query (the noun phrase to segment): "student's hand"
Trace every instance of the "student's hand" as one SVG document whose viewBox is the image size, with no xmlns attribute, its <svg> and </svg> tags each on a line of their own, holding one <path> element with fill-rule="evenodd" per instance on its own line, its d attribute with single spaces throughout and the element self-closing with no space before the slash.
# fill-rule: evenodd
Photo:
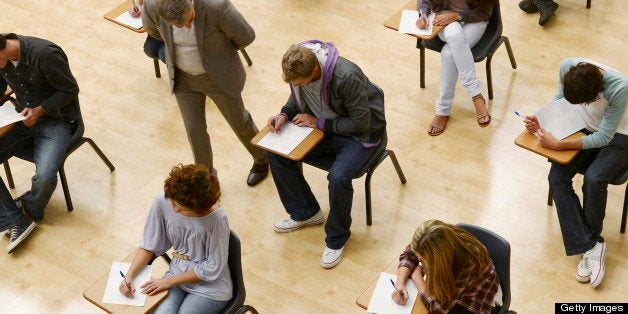
<svg viewBox="0 0 628 314">
<path fill-rule="evenodd" d="M 433 25 L 440 26 L 445 26 L 449 24 L 458 20 L 458 13 L 454 12 L 449 12 L 445 13 L 442 13 L 438 14 L 434 17 L 433 24 Z"/>
<path fill-rule="evenodd" d="M 392 298 L 397 304 L 404 305 L 406 304 L 409 298 L 409 296 L 407 290 L 405 286 L 400 288 L 396 286 L 395 287 L 395 292 L 394 290 L 391 296 Z"/>
<path fill-rule="evenodd" d="M 25 108 L 21 113 L 22 116 L 26 116 L 23 122 L 26 126 L 31 126 L 35 124 L 37 122 L 38 118 L 45 114 L 45 112 L 41 106 L 39 106 L 35 108 Z"/>
<path fill-rule="evenodd" d="M 543 129 L 539 129 L 536 133 L 539 139 L 539 142 L 542 147 L 551 149 L 556 150 L 560 150 L 559 147 L 559 140 L 556 139 L 551 133 L 546 131 Z"/>
<path fill-rule="evenodd" d="M 129 9 L 128 12 L 131 16 L 135 18 L 140 17 L 141 13 L 141 8 L 139 4 L 137 4 L 133 3 Z"/>
<path fill-rule="evenodd" d="M 429 23 L 428 22 L 427 16 L 426 14 L 422 14 L 417 20 L 416 22 L 416 26 L 420 29 L 424 29 L 428 27 Z"/>
<path fill-rule="evenodd" d="M 534 115 L 529 115 L 524 118 L 524 122 L 526 130 L 531 133 L 535 133 L 540 129 L 540 125 L 538 120 L 536 116 Z"/>
<path fill-rule="evenodd" d="M 305 126 L 309 127 L 316 128 L 316 124 L 317 120 L 315 117 L 308 114 L 297 114 L 292 120 L 291 122 L 296 125 L 300 127 L 304 127 Z"/>
<path fill-rule="evenodd" d="M 282 114 L 278 114 L 280 115 L 270 117 L 267 124 L 272 133 L 276 133 L 280 132 L 281 128 L 281 126 L 285 123 L 286 119 L 286 116 Z"/>
<path fill-rule="evenodd" d="M 161 291 L 169 289 L 173 285 L 171 282 L 170 278 L 166 277 L 164 278 L 152 279 L 148 281 L 141 285 L 142 290 L 141 292 L 148 295 L 153 295 Z"/>
<path fill-rule="evenodd" d="M 128 278 L 123 279 L 119 286 L 119 291 L 124 295 L 127 297 L 132 297 L 134 294 L 136 290 L 133 284 L 133 282 L 132 278 L 126 277 Z"/>
</svg>

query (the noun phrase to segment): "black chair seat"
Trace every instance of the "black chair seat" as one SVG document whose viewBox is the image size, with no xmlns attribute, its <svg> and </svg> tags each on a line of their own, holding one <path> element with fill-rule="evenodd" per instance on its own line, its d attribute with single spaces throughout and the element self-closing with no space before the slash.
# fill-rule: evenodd
<svg viewBox="0 0 628 314">
<path fill-rule="evenodd" d="M 108 167 L 112 171 L 116 170 L 114 166 L 99 148 L 92 139 L 83 136 L 84 134 L 84 125 L 79 105 L 78 110 L 78 117 L 72 124 L 72 135 L 69 141 L 68 148 L 64 159 L 59 170 L 59 175 L 68 211 L 73 211 L 73 206 L 64 169 L 65 161 L 72 153 L 85 143 L 89 143 L 90 145 Z M 27 150 L 23 150 L 16 154 L 15 157 L 31 162 L 34 162 L 34 152 L 32 148 Z M 15 187 L 8 159 L 3 164 L 8 183 L 9 188 L 14 189 Z M 15 100 L 11 97 L 8 99 L 15 104 Z"/>
</svg>

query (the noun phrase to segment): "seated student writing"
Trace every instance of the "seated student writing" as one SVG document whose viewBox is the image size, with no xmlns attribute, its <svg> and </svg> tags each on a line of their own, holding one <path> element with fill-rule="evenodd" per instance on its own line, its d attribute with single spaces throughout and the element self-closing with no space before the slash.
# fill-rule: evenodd
<svg viewBox="0 0 628 314">
<path fill-rule="evenodd" d="M 405 287 L 406 281 L 410 278 L 418 288 L 421 300 L 425 305 L 429 313 L 490 313 L 494 298 L 499 288 L 499 280 L 493 264 L 484 245 L 462 228 L 435 220 L 428 220 L 418 227 L 413 236 L 411 242 L 400 255 L 395 290 L 392 295 L 393 300 L 399 304 L 405 304 L 408 299 L 408 293 Z"/>
<path fill-rule="evenodd" d="M 154 38 L 148 35 L 144 43 L 144 50 L 145 54 L 151 58 L 156 58 L 160 59 L 164 63 L 166 63 L 165 58 L 165 46 L 163 41 L 159 39 Z M 133 17 L 138 18 L 141 16 L 143 0 L 131 0 L 131 5 L 128 10 L 129 14 Z"/>
<path fill-rule="evenodd" d="M 582 151 L 566 166 L 553 161 L 548 177 L 549 184 L 555 203 L 565 249 L 567 256 L 577 255 L 581 257 L 576 270 L 576 281 L 589 282 L 594 289 L 600 284 L 605 274 L 605 258 L 607 251 L 607 246 L 601 234 L 605 215 L 608 184 L 628 165 L 628 117 L 625 113 L 628 105 L 628 77 L 620 72 L 608 66 L 582 58 L 569 57 L 560 63 L 558 89 L 552 100 L 557 100 L 563 98 L 573 105 L 575 111 L 585 123 L 585 132 L 589 135 L 576 139 L 556 139 L 553 135 L 542 128 L 536 116 L 530 114 L 524 121 L 526 128 L 529 132 L 538 134 L 540 146 L 555 150 L 577 149 Z M 573 188 L 573 177 L 578 173 L 583 173 L 582 203 Z"/>
<path fill-rule="evenodd" d="M 150 280 L 140 286 L 142 294 L 153 295 L 163 290 L 170 289 L 167 297 L 152 313 L 215 313 L 221 310 L 232 297 L 232 284 L 229 267 L 227 262 L 230 230 L 227 217 L 218 200 L 220 196 L 220 187 L 217 179 L 205 165 L 180 165 L 173 168 L 164 184 L 164 192 L 160 192 L 156 197 L 148 215 L 140 247 L 129 269 L 119 287 L 120 293 L 131 298 L 136 290 L 133 284 L 133 279 L 152 258 L 163 254 L 173 247 L 173 258 L 164 277 Z"/>
</svg>

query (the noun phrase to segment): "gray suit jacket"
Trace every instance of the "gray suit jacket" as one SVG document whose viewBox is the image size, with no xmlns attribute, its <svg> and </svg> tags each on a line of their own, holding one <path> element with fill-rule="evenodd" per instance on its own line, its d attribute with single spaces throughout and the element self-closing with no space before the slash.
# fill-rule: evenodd
<svg viewBox="0 0 628 314">
<path fill-rule="evenodd" d="M 232 97 L 239 97 L 245 83 L 246 73 L 237 51 L 247 46 L 255 39 L 255 32 L 242 15 L 232 4 L 229 0 L 194 0 L 195 15 L 194 24 L 196 32 L 196 38 L 204 69 L 212 80 L 223 92 Z M 156 10 L 156 0 L 145 0 L 142 15 L 142 24 L 149 35 L 165 42 L 166 61 L 170 80 L 170 88 L 172 93 L 174 86 L 174 51 L 172 27 L 159 17 Z"/>
</svg>

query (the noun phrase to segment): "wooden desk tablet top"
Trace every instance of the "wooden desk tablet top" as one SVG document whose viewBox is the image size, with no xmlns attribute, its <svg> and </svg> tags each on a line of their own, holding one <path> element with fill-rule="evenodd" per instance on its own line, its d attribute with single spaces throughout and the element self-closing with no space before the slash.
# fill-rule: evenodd
<svg viewBox="0 0 628 314">
<path fill-rule="evenodd" d="M 145 32 L 144 28 L 142 27 L 138 28 L 134 28 L 128 25 L 119 22 L 115 20 L 115 19 L 123 13 L 127 11 L 131 5 L 130 1 L 126 0 L 125 1 L 108 12 L 104 14 L 104 18 L 122 26 L 129 29 L 139 33 L 141 33 Z"/>
<path fill-rule="evenodd" d="M 366 310 L 367 309 L 378 282 L 379 274 L 356 300 L 356 304 Z M 419 296 L 417 296 L 416 300 L 411 312 L 413 314 L 427 314 L 428 312 L 425 306 L 421 301 Z M 383 272 L 393 274 L 397 274 L 398 259 L 396 257 Z"/>
<path fill-rule="evenodd" d="M 516 145 L 536 153 L 558 163 L 565 165 L 570 163 L 580 150 L 563 150 L 559 151 L 546 148 L 542 147 L 539 143 L 538 139 L 535 135 L 525 130 L 514 140 Z M 581 132 L 577 132 L 567 137 L 566 139 L 574 139 L 579 138 L 584 136 L 585 134 Z"/>
<path fill-rule="evenodd" d="M 106 288 L 109 276 L 110 270 L 107 270 L 101 277 L 83 292 L 84 298 L 108 313 L 148 313 L 154 309 L 168 294 L 168 290 L 164 290 L 153 296 L 146 296 L 144 307 L 118 304 L 106 303 L 103 302 L 103 298 Z M 153 263 L 151 278 L 156 278 L 163 274 L 167 268 L 166 264 L 159 256 Z M 131 263 L 136 254 L 137 250 L 134 250 L 133 252 L 123 259 L 123 262 Z M 135 288 L 139 290 L 139 286 Z"/>
<path fill-rule="evenodd" d="M 398 10 L 389 18 L 384 22 L 384 26 L 393 30 L 398 31 L 400 23 L 403 10 L 412 10 L 417 11 L 417 0 L 409 0 L 403 7 Z M 444 27 L 442 26 L 433 26 L 431 35 L 427 36 L 412 34 L 407 34 L 424 40 L 429 40 L 435 37 Z"/>
<path fill-rule="evenodd" d="M 256 146 L 274 153 L 294 161 L 300 161 L 322 140 L 324 136 L 324 132 L 318 129 L 315 129 L 288 155 L 274 151 L 258 145 L 259 141 L 267 134 L 271 131 L 266 125 L 258 134 L 251 139 L 251 143 Z"/>
</svg>

